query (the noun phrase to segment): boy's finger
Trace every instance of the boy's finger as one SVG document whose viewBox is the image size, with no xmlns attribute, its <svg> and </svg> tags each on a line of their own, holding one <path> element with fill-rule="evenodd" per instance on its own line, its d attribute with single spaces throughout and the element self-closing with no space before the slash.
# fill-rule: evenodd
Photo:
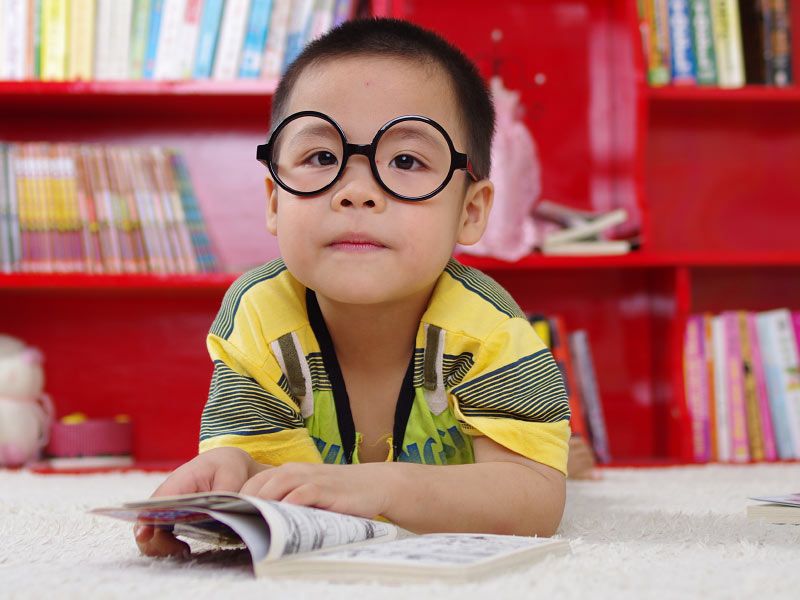
<svg viewBox="0 0 800 600">
<path fill-rule="evenodd" d="M 134 533 L 135 539 L 139 544 L 146 543 L 153 537 L 154 531 L 154 527 L 151 525 L 139 524 L 134 525 Z"/>
<path fill-rule="evenodd" d="M 188 544 L 179 540 L 171 533 L 165 530 L 159 529 L 154 529 L 152 537 L 146 542 L 142 543 L 138 543 L 139 548 L 142 553 L 148 556 L 164 557 L 169 556 L 176 556 L 184 558 L 190 558 L 191 552 Z"/>
</svg>

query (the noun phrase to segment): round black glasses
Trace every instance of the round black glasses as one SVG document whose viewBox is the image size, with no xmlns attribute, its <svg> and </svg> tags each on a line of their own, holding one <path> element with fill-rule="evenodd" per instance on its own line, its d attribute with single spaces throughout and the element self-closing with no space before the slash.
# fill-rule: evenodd
<svg viewBox="0 0 800 600">
<path fill-rule="evenodd" d="M 326 191 L 342 176 L 348 160 L 352 155 L 362 155 L 368 158 L 373 176 L 385 191 L 397 198 L 409 201 L 421 201 L 432 197 L 446 187 L 456 170 L 464 170 L 474 181 L 478 181 L 467 155 L 456 151 L 449 136 L 442 126 L 428 117 L 412 115 L 398 117 L 388 122 L 379 129 L 369 145 L 349 144 L 342 129 L 331 117 L 316 111 L 300 111 L 285 118 L 271 135 L 268 143 L 257 147 L 257 159 L 268 168 L 276 183 L 287 192 L 299 196 L 312 196 Z"/>
</svg>

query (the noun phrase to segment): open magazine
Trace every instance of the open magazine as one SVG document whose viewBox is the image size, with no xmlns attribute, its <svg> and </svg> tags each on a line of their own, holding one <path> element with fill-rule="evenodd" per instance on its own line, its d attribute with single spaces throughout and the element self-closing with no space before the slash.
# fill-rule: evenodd
<svg viewBox="0 0 800 600">
<path fill-rule="evenodd" d="M 765 504 L 747 506 L 747 515 L 750 520 L 763 520 L 771 523 L 788 524 L 800 524 L 800 493 L 791 493 L 791 494 L 772 496 L 751 497 L 750 499 L 767 503 Z"/>
<path fill-rule="evenodd" d="M 557 539 L 481 534 L 428 534 L 418 536 L 389 523 L 231 493 L 210 492 L 157 498 L 89 511 L 96 514 L 168 527 L 173 526 L 175 535 L 223 546 L 246 546 L 250 552 L 256 576 L 290 575 L 331 579 L 357 579 L 370 578 L 391 579 L 403 582 L 436 578 L 463 580 L 480 578 L 512 567 L 528 565 L 545 556 L 570 553 L 569 542 Z"/>
</svg>

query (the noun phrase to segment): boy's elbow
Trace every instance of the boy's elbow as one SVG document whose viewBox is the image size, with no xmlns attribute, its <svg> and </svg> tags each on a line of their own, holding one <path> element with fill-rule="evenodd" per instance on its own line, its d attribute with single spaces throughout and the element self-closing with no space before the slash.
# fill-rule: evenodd
<svg viewBox="0 0 800 600">
<path fill-rule="evenodd" d="M 527 479 L 527 493 L 523 495 L 525 507 L 521 512 L 522 518 L 516 520 L 509 533 L 513 535 L 522 535 L 544 537 L 552 537 L 557 531 L 564 513 L 566 497 L 566 479 L 561 473 L 544 466 L 544 470 L 539 468 L 535 469 L 535 475 Z"/>
</svg>

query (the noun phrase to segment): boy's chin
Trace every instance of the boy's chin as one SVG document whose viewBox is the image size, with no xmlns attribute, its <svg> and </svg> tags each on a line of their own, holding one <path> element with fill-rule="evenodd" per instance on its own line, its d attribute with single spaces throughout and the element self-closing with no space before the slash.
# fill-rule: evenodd
<svg viewBox="0 0 800 600">
<path fill-rule="evenodd" d="M 341 281 L 319 286 L 315 291 L 331 301 L 338 303 L 352 305 L 375 305 L 400 299 L 402 293 L 393 293 L 384 286 L 371 282 L 367 283 L 356 281 L 350 282 Z"/>
</svg>

